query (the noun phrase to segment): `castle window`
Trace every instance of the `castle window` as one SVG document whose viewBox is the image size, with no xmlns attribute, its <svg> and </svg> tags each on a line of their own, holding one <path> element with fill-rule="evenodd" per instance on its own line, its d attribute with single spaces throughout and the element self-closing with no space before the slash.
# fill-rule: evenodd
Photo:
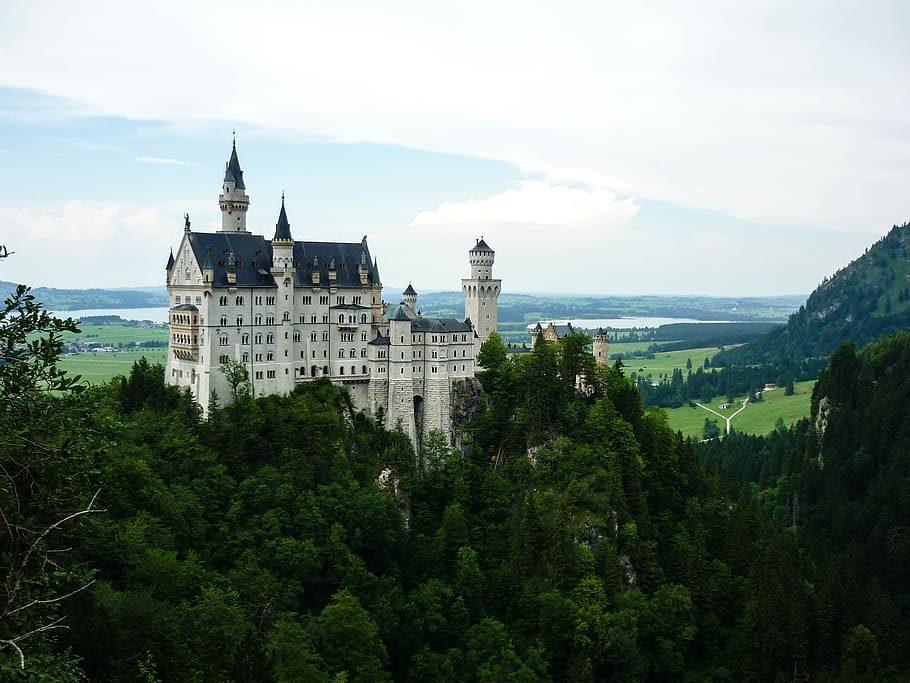
<svg viewBox="0 0 910 683">
<path fill-rule="evenodd" d="M 324 295 L 320 296 L 319 301 L 320 305 L 328 305 L 329 303 L 329 296 L 327 295 Z"/>
<path fill-rule="evenodd" d="M 322 322 L 325 323 L 329 323 L 329 315 L 327 314 L 323 314 L 322 318 Z"/>
<path fill-rule="evenodd" d="M 431 367 L 431 373 L 437 373 L 437 368 L 435 365 Z"/>
<path fill-rule="evenodd" d="M 236 319 L 236 325 L 238 326 L 242 326 L 243 324 L 243 318 L 242 316 L 238 316 Z"/>
<path fill-rule="evenodd" d="M 343 324 L 344 322 L 344 316 L 343 314 L 338 316 L 338 322 L 339 324 Z"/>
<path fill-rule="evenodd" d="M 260 306 L 258 305 L 262 305 L 262 296 L 256 296 L 255 299 L 255 305 Z"/>
<path fill-rule="evenodd" d="M 275 304 L 275 297 L 273 296 L 267 296 L 266 299 L 266 305 L 271 306 Z"/>
<path fill-rule="evenodd" d="M 262 316 L 261 314 L 257 314 L 255 317 L 255 324 L 257 325 L 261 325 L 262 323 Z"/>
<path fill-rule="evenodd" d="M 222 337 L 219 337 L 219 346 L 228 346 L 228 337 L 224 336 L 220 336 Z"/>
<path fill-rule="evenodd" d="M 274 370 L 270 370 L 268 371 L 267 372 L 267 378 L 274 379 L 276 376 L 276 374 Z"/>
<path fill-rule="evenodd" d="M 338 354 L 339 354 L 339 358 L 344 358 L 344 351 L 343 349 L 339 349 Z"/>
<path fill-rule="evenodd" d="M 175 296 L 175 305 L 179 305 L 181 302 L 181 296 L 177 295 L 179 296 Z"/>
<path fill-rule="evenodd" d="M 360 356 L 362 357 L 366 357 L 367 355 L 367 349 L 363 348 L 362 350 L 361 348 L 361 352 Z"/>
<path fill-rule="evenodd" d="M 329 370 L 328 366 L 323 366 L 323 374 L 329 374 Z"/>
<path fill-rule="evenodd" d="M 274 320 L 275 322 L 274 316 L 267 316 L 266 319 L 266 325 L 275 325 Z"/>
<path fill-rule="evenodd" d="M 343 296 L 336 296 L 336 305 L 343 305 L 345 302 L 345 297 Z"/>
<path fill-rule="evenodd" d="M 361 333 L 361 341 L 367 341 L 367 334 L 365 331 Z"/>
<path fill-rule="evenodd" d="M 223 326 L 227 326 L 228 322 L 226 321 L 228 320 L 226 316 L 221 316 L 220 321 L 220 325 Z"/>
<path fill-rule="evenodd" d="M 195 304 L 197 305 L 201 305 L 201 297 L 197 296 L 195 298 Z"/>
<path fill-rule="evenodd" d="M 237 306 L 243 305 L 244 301 L 243 296 L 237 296 L 235 300 L 235 305 L 239 305 Z"/>
<path fill-rule="evenodd" d="M 274 336 L 272 333 L 268 333 L 266 337 L 266 344 L 270 344 L 274 343 Z"/>
<path fill-rule="evenodd" d="M 326 331 L 325 330 L 322 334 L 322 341 L 329 341 L 329 333 Z"/>
<path fill-rule="evenodd" d="M 219 305 L 222 306 L 227 306 L 228 304 L 228 297 L 226 296 L 221 296 L 219 299 Z"/>
<path fill-rule="evenodd" d="M 317 316 L 315 315 L 311 315 L 311 321 L 309 321 L 313 324 L 317 323 Z"/>
<path fill-rule="evenodd" d="M 274 359 L 274 354 L 273 352 L 269 352 L 268 351 L 266 360 L 269 361 L 273 361 Z"/>
<path fill-rule="evenodd" d="M 310 341 L 314 342 L 317 341 L 317 334 L 316 332 L 312 332 L 310 336 Z"/>
<path fill-rule="evenodd" d="M 312 303 L 312 297 L 310 296 L 303 296 L 302 299 L 302 304 L 305 305 L 311 305 Z"/>
<path fill-rule="evenodd" d="M 261 371 L 256 371 L 255 375 L 255 379 L 259 379 L 259 380 L 263 379 L 263 372 Z"/>
<path fill-rule="evenodd" d="M 242 355 L 242 362 L 246 363 L 249 362 L 249 354 L 248 352 L 244 352 Z"/>
<path fill-rule="evenodd" d="M 356 374 L 356 366 L 351 366 L 351 374 L 354 375 Z"/>
<path fill-rule="evenodd" d="M 344 368 L 345 367 L 341 366 L 339 368 L 339 374 L 344 375 Z"/>
<path fill-rule="evenodd" d="M 351 348 L 349 352 L 349 357 L 351 358 L 355 358 L 356 356 L 356 350 L 353 348 Z"/>
<path fill-rule="evenodd" d="M 259 333 L 255 335 L 255 343 L 257 344 L 261 344 L 262 342 L 262 335 L 263 334 Z"/>
<path fill-rule="evenodd" d="M 249 334 L 243 334 L 241 338 L 241 343 L 244 345 L 248 345 L 249 343 Z"/>
<path fill-rule="evenodd" d="M 301 336 L 300 332 L 294 332 L 293 339 L 294 342 L 300 342 L 301 340 Z"/>
<path fill-rule="evenodd" d="M 219 363 L 223 364 L 224 363 L 228 362 L 229 357 L 227 356 L 229 355 L 220 355 L 219 358 Z"/>
<path fill-rule="evenodd" d="M 256 355 L 255 353 L 255 358 L 256 362 L 262 362 L 262 355 L 261 353 L 257 353 Z"/>
<path fill-rule="evenodd" d="M 354 296 L 353 299 L 353 303 L 356 305 L 360 305 L 361 303 L 361 296 Z"/>
</svg>

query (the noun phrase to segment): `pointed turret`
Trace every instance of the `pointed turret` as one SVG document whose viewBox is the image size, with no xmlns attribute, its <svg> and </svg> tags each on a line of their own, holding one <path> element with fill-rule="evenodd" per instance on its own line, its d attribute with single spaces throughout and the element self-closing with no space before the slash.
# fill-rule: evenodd
<svg viewBox="0 0 910 683">
<path fill-rule="evenodd" d="M 166 271 L 169 272 L 171 271 L 174 265 L 175 259 L 174 260 L 173 250 L 171 249 L 169 257 L 167 263 L 166 267 Z"/>
<path fill-rule="evenodd" d="M 285 205 L 285 197 L 283 192 L 282 194 L 282 201 L 278 221 L 276 225 L 275 233 L 273 238 L 273 242 L 279 241 L 294 242 L 290 231 L 290 225 L 287 217 Z"/>
<path fill-rule="evenodd" d="M 245 191 L 245 184 L 243 178 L 243 173 L 238 159 L 235 140 L 233 144 L 230 158 L 226 165 L 226 169 L 223 184 L 223 191 L 219 198 L 219 203 L 222 213 L 222 228 L 220 232 L 237 232 L 246 233 L 246 216 L 249 206 L 249 198 Z"/>
<path fill-rule="evenodd" d="M 282 192 L 282 201 L 276 228 L 272 242 L 272 272 L 274 276 L 281 272 L 288 273 L 293 269 L 293 257 L 294 241 L 290 230 L 290 226 L 285 207 L 285 196 Z"/>
</svg>

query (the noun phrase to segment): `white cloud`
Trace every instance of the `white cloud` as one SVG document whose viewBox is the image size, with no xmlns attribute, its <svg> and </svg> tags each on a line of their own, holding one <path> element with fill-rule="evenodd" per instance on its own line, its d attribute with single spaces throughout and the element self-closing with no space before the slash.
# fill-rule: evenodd
<svg viewBox="0 0 910 683">
<path fill-rule="evenodd" d="M 3 262 L 0 279 L 19 281 L 38 286 L 81 287 L 125 286 L 151 284 L 163 279 L 163 262 L 182 222 L 166 218 L 157 208 L 125 208 L 112 204 L 71 201 L 54 210 L 37 210 L 30 208 L 0 206 L 0 223 L 7 227 L 6 246 L 16 254 Z"/>
<path fill-rule="evenodd" d="M 488 198 L 479 200 L 471 198 L 465 201 L 440 204 L 436 209 L 418 214 L 411 223 L 411 227 L 420 227 L 441 225 L 467 227 L 473 230 L 487 226 L 499 224 L 509 224 L 550 226 L 611 228 L 624 224 L 637 213 L 637 206 L 632 199 L 618 199 L 613 191 L 603 188 L 591 189 L 554 185 L 547 181 L 523 181 L 515 187 Z"/>
</svg>

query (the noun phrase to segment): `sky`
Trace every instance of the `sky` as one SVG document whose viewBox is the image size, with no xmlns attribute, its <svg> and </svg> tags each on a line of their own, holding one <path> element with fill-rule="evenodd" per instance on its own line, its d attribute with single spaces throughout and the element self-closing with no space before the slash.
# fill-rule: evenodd
<svg viewBox="0 0 910 683">
<path fill-rule="evenodd" d="M 896 225 L 910 220 L 910 41 L 910 5 L 902 2 L 492 2 L 157 2 L 156 3 L 8 1 L 0 25 L 0 242 L 15 254 L 0 262 L 0 279 L 63 288 L 164 285 L 164 266 L 189 214 L 195 231 L 219 228 L 218 196 L 234 133 L 250 200 L 248 228 L 271 238 L 284 192 L 294 238 L 357 242 L 366 234 L 386 286 L 456 291 L 468 271 L 467 252 L 481 235 L 496 252 L 494 271 L 506 292 L 758 296 L 807 293 Z"/>
</svg>

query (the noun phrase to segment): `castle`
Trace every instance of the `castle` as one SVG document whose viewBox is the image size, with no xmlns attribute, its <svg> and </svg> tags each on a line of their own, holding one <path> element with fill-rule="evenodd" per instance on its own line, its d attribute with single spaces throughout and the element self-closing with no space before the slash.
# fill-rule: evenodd
<svg viewBox="0 0 910 683">
<path fill-rule="evenodd" d="M 502 281 L 493 277 L 494 252 L 482 238 L 469 250 L 470 276 L 461 280 L 465 304 L 465 319 L 424 318 L 417 311 L 417 293 L 410 284 L 397 305 L 386 305 L 376 259 L 371 255 L 366 236 L 359 242 L 322 242 L 294 240 L 283 196 L 272 240 L 247 230 L 248 195 L 234 142 L 226 169 L 219 203 L 222 215 L 222 228 L 213 234 L 192 231 L 188 215 L 179 248 L 171 253 L 166 266 L 170 329 L 166 381 L 189 391 L 206 412 L 213 393 L 223 400 L 231 396 L 231 386 L 221 366 L 231 360 L 246 367 L 253 396 L 290 393 L 297 384 L 325 377 L 347 388 L 357 407 L 373 415 L 384 414 L 386 426 L 393 429 L 399 422 L 415 444 L 431 429 L 442 430 L 452 443 L 456 438 L 452 417 L 458 391 L 473 380 L 477 351 L 497 325 L 497 304 Z"/>
</svg>

